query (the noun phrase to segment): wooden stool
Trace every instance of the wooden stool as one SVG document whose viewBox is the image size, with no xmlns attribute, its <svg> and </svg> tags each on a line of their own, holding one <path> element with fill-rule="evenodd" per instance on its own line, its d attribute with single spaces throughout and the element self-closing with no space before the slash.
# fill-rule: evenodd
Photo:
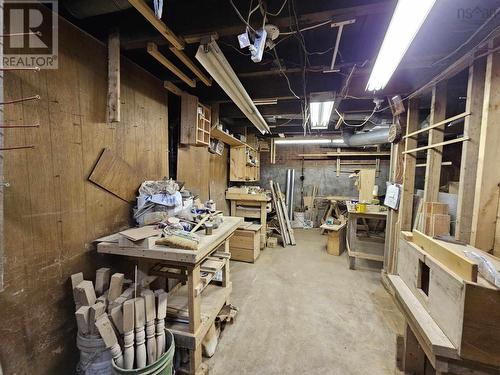
<svg viewBox="0 0 500 375">
<path fill-rule="evenodd" d="M 346 223 L 338 225 L 333 225 L 323 224 L 320 228 L 328 232 L 327 250 L 328 254 L 333 255 L 339 256 L 345 251 L 346 245 Z"/>
</svg>

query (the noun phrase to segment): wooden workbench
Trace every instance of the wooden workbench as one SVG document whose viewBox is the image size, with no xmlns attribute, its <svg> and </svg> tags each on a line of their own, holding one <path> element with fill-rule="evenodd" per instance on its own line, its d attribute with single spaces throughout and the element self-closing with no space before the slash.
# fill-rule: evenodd
<svg viewBox="0 0 500 375">
<path fill-rule="evenodd" d="M 233 193 L 229 191 L 226 191 L 226 199 L 231 201 L 231 216 L 247 218 L 260 219 L 260 224 L 262 225 L 261 236 L 261 248 L 265 247 L 267 227 L 267 215 L 266 208 L 269 201 L 270 203 L 270 198 L 265 193 L 255 194 Z"/>
<path fill-rule="evenodd" d="M 350 269 L 355 269 L 355 260 L 356 258 L 382 262 L 384 261 L 385 238 L 385 223 L 387 219 L 387 211 L 373 212 L 367 212 L 363 213 L 354 211 L 348 211 L 348 223 L 347 246 Z M 374 233 L 370 233 L 368 221 L 370 220 L 377 221 Z M 358 230 L 358 220 L 363 220 L 364 235 L 360 237 L 360 233 Z M 383 228 L 379 223 L 383 221 Z M 380 233 L 384 234 L 381 238 Z"/>
<path fill-rule="evenodd" d="M 229 253 L 229 239 L 244 219 L 237 217 L 224 217 L 224 221 L 218 229 L 214 230 L 212 235 L 199 234 L 200 239 L 198 250 L 192 251 L 154 245 L 147 249 L 138 247 L 120 247 L 117 242 L 99 242 L 97 246 L 97 252 L 102 253 L 133 257 L 158 261 L 169 270 L 165 272 L 165 276 L 177 279 L 185 284 L 172 290 L 168 297 L 168 305 L 187 313 L 189 320 L 189 324 L 167 322 L 166 327 L 174 334 L 176 346 L 188 349 L 190 358 L 189 367 L 184 372 L 191 374 L 198 374 L 203 372 L 201 343 L 222 307 L 227 303 L 232 289 L 232 284 L 230 280 L 229 259 L 227 259 L 222 268 L 222 286 L 209 284 L 204 287 L 200 277 L 201 263 L 217 250 L 224 244 L 225 253 Z M 141 269 L 146 274 L 151 274 L 150 269 Z M 179 270 L 179 273 L 172 273 L 171 269 Z"/>
</svg>

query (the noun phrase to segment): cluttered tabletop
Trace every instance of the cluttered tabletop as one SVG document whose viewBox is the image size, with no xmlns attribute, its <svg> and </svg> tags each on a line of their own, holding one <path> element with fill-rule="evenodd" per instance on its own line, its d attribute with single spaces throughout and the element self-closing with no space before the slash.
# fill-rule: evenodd
<svg viewBox="0 0 500 375">
<path fill-rule="evenodd" d="M 193 198 L 190 193 L 182 189 L 173 180 L 145 181 L 139 190 L 138 204 L 133 215 L 137 223 L 144 226 L 136 228 L 129 228 L 121 231 L 95 240 L 98 252 L 111 254 L 196 264 L 202 260 L 212 251 L 219 247 L 238 227 L 244 220 L 239 217 L 224 216 L 221 211 L 217 211 L 211 201 L 202 204 L 199 200 Z"/>
</svg>

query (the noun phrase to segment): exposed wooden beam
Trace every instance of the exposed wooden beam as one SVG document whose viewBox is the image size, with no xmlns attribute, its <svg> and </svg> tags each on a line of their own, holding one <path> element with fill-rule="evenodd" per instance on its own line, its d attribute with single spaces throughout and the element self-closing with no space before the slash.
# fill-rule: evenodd
<svg viewBox="0 0 500 375">
<path fill-rule="evenodd" d="M 488 54 L 487 61 L 483 110 L 479 148 L 477 174 L 471 235 L 471 245 L 486 251 L 491 251 L 494 246 L 495 234 L 499 199 L 500 167 L 500 153 L 497 148 L 500 143 L 500 108 L 498 104 L 500 100 L 500 65 L 500 52 Z M 489 48 L 493 49 L 500 45 L 500 40 L 490 41 Z"/>
<path fill-rule="evenodd" d="M 120 96 L 120 35 L 118 31 L 112 31 L 108 36 L 108 85 L 107 108 L 107 117 L 109 122 L 120 122 L 121 105 Z"/>
<path fill-rule="evenodd" d="M 429 130 L 428 145 L 435 145 L 434 147 L 420 148 L 420 150 L 424 150 L 428 149 L 427 156 L 427 166 L 425 178 L 424 193 L 424 202 L 431 202 L 437 201 L 439 192 L 443 146 L 441 144 L 444 139 L 444 124 L 440 127 Z M 443 81 L 434 86 L 432 93 L 430 120 L 430 124 L 436 124 L 446 119 L 447 89 L 447 82 Z M 413 149 L 416 151 L 419 149 Z"/>
<path fill-rule="evenodd" d="M 128 0 L 130 4 L 144 16 L 167 40 L 170 43 L 175 47 L 180 50 L 184 49 L 185 44 L 183 40 L 175 35 L 172 30 L 167 27 L 164 22 L 157 18 L 152 9 L 146 4 L 144 0 Z"/>
<path fill-rule="evenodd" d="M 356 6 L 344 8 L 334 9 L 300 15 L 298 17 L 298 24 L 302 27 L 327 21 L 336 22 L 346 21 L 351 18 L 355 18 L 380 14 L 387 14 L 394 10 L 396 2 L 392 0 L 388 1 L 383 1 L 373 4 Z M 203 30 L 198 30 L 193 33 L 183 35 L 185 40 L 196 43 L 200 41 L 199 37 L 203 35 L 216 33 L 219 37 L 223 37 L 237 35 L 244 31 L 244 24 L 238 24 L 224 27 L 214 27 Z M 286 16 L 269 19 L 271 23 L 279 27 L 282 32 L 288 30 L 290 26 L 290 18 Z M 331 27 L 327 23 L 324 27 Z"/>
<path fill-rule="evenodd" d="M 470 138 L 470 141 L 463 144 L 461 160 L 457 210 L 455 232 L 455 237 L 459 240 L 469 244 L 470 239 L 474 201 L 475 192 L 480 139 L 484 97 L 486 66 L 486 59 L 475 60 L 469 69 L 468 85 L 466 107 L 466 112 L 470 112 L 470 116 L 466 117 L 464 124 L 464 134 Z"/>
<path fill-rule="evenodd" d="M 212 79 L 205 75 L 195 64 L 183 51 L 179 50 L 176 47 L 172 46 L 168 49 L 173 53 L 203 82 L 206 86 L 211 86 L 212 84 Z"/>
<path fill-rule="evenodd" d="M 191 87 L 196 87 L 196 81 L 190 78 L 186 75 L 169 60 L 165 56 L 160 53 L 156 44 L 151 42 L 147 45 L 147 52 L 152 56 L 159 62 L 173 73 L 180 79 L 184 82 Z"/>
<path fill-rule="evenodd" d="M 182 95 L 184 91 L 182 90 L 170 81 L 164 81 L 164 88 L 168 90 L 170 92 L 178 96 L 182 96 Z"/>
</svg>

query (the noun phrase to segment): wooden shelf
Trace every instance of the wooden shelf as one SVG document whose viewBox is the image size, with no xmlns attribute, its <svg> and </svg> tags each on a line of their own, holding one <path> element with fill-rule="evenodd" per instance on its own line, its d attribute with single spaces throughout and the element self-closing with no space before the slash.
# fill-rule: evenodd
<svg viewBox="0 0 500 375">
<path fill-rule="evenodd" d="M 229 145 L 230 146 L 242 146 L 246 144 L 235 137 L 231 135 L 230 135 L 216 127 L 211 130 L 211 137 L 219 140 Z"/>
<path fill-rule="evenodd" d="M 201 311 L 202 323 L 195 334 L 189 332 L 189 324 L 174 322 L 166 322 L 166 327 L 174 334 L 176 345 L 177 346 L 189 349 L 194 349 L 202 341 L 219 312 L 224 305 L 232 290 L 232 286 L 224 287 L 209 284 L 203 291 L 201 297 Z M 188 290 L 186 285 L 184 285 L 168 297 L 168 306 L 174 306 L 179 307 L 187 311 L 188 307 Z"/>
</svg>

